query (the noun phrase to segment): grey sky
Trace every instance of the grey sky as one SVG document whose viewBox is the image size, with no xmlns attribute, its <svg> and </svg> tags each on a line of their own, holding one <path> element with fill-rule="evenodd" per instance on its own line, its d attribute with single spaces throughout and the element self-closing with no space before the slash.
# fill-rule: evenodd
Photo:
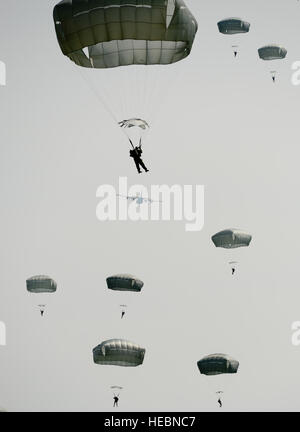
<svg viewBox="0 0 300 432">
<path fill-rule="evenodd" d="M 7 64 L 7 87 L 1 87 L 1 156 L 0 160 L 2 212 L 1 217 L 1 285 L 0 318 L 7 326 L 7 347 L 0 347 L 0 405 L 11 411 L 107 411 L 112 409 L 111 385 L 125 386 L 119 406 L 125 411 L 209 411 L 218 409 L 211 379 L 200 375 L 196 363 L 203 355 L 224 351 L 240 361 L 239 373 L 225 380 L 224 410 L 300 410 L 300 348 L 292 347 L 290 327 L 293 321 L 300 320 L 299 265 L 299 105 L 300 87 L 291 86 L 291 64 L 300 59 L 299 40 L 300 4 L 295 0 L 232 0 L 185 0 L 198 21 L 199 29 L 191 55 L 171 71 L 179 76 L 171 94 L 167 97 L 145 146 L 145 160 L 151 168 L 151 175 L 138 177 L 129 158 L 126 140 L 67 58 L 62 55 L 57 43 L 51 13 L 57 0 L 12 0 L 0 3 L 1 60 Z M 97 187 L 104 183 L 117 185 L 119 176 L 128 176 L 129 184 L 205 184 L 205 229 L 199 233 L 185 233 L 183 223 L 99 223 L 95 217 Z M 147 348 L 144 364 L 137 368 L 100 367 L 92 363 L 92 348 L 102 341 L 117 337 L 128 339 Z M 36 304 L 44 302 L 26 292 L 25 278 L 37 274 L 48 274 L 58 282 L 57 294 L 48 298 L 45 320 L 40 318 Z M 254 236 L 250 248 L 230 252 L 216 249 L 209 238 L 216 232 L 229 227 L 243 228 Z M 145 282 L 141 295 L 108 293 L 104 279 L 112 273 L 134 273 Z M 274 86 L 269 75 L 269 66 L 258 58 L 257 47 L 273 42 L 286 46 L 288 58 L 278 65 L 278 82 Z M 250 33 L 236 38 L 219 35 L 216 21 L 231 16 L 241 17 L 251 23 Z M 229 259 L 237 259 L 240 263 L 236 278 L 230 277 Z M 127 319 L 119 320 L 119 303 L 129 304 Z M 239 57 L 235 61 L 230 47 L 239 44 Z M 124 73 L 125 82 L 132 78 L 129 66 Z M 112 97 L 118 96 L 119 88 L 109 87 Z"/>
</svg>

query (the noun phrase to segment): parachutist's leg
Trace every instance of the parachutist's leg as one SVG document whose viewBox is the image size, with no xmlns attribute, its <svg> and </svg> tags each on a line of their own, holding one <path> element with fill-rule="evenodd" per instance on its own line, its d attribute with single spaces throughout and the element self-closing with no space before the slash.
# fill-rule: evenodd
<svg viewBox="0 0 300 432">
<path fill-rule="evenodd" d="M 142 160 L 141 158 L 139 162 L 140 164 L 146 173 L 147 172 L 149 171 L 146 167 Z"/>
<path fill-rule="evenodd" d="M 138 173 L 142 173 L 141 172 L 139 164 L 139 161 L 136 159 L 134 159 L 134 163 L 135 162 Z"/>
</svg>

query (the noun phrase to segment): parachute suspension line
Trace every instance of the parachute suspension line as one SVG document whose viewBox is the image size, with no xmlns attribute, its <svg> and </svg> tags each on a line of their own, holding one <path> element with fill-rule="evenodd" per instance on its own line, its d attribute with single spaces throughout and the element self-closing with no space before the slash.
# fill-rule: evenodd
<svg viewBox="0 0 300 432">
<path fill-rule="evenodd" d="M 147 94 L 146 89 L 147 91 L 148 85 L 148 66 L 139 66 L 139 77 L 138 75 L 139 82 L 139 86 L 137 94 L 138 98 L 138 105 L 137 105 L 139 109 L 138 114 L 139 115 L 137 116 L 148 122 L 152 119 L 149 119 L 149 111 L 147 108 L 148 103 Z"/>
<path fill-rule="evenodd" d="M 87 85 L 91 92 L 96 98 L 108 113 L 111 117 L 114 123 L 119 127 L 119 121 L 109 106 L 105 101 L 103 97 L 101 97 L 99 91 L 92 81 L 90 81 L 80 69 L 81 68 L 76 68 L 76 69 Z M 121 128 L 122 131 L 129 141 L 129 137 L 127 133 L 125 128 Z M 123 102 L 123 107 L 124 107 L 124 103 Z M 124 108 L 123 109 L 124 112 Z"/>
<path fill-rule="evenodd" d="M 158 102 L 152 106 L 150 111 L 149 116 L 152 120 L 152 124 L 156 123 L 157 118 L 161 112 L 162 106 L 166 101 L 166 84 L 164 81 L 164 70 L 159 68 L 164 68 L 164 66 L 158 65 L 153 74 L 153 85 L 151 94 L 154 99 Z M 167 88 L 168 88 L 172 81 L 172 78 L 168 83 Z M 161 93 L 162 89 L 164 91 L 163 98 Z"/>
<path fill-rule="evenodd" d="M 145 101 L 144 96 L 144 91 L 146 75 L 145 69 L 147 69 L 147 66 L 142 65 L 140 66 L 139 83 L 139 89 L 138 93 L 139 99 L 139 112 L 141 113 L 141 117 L 144 118 L 145 121 L 150 120 L 146 118 L 147 114 L 148 113 L 144 113 L 144 105 Z"/>
<path fill-rule="evenodd" d="M 131 92 L 131 103 L 132 101 L 131 108 L 131 113 L 132 113 L 134 117 L 141 117 L 139 94 L 140 88 L 140 73 L 141 71 L 137 65 L 134 65 L 133 68 L 134 68 L 133 75 L 134 79 L 134 83 L 132 83 L 132 85 L 135 89 L 136 90 Z"/>
<path fill-rule="evenodd" d="M 123 90 L 127 89 L 125 88 L 126 84 L 123 77 L 124 73 L 122 72 L 124 72 L 123 68 L 120 68 L 119 79 L 117 80 L 121 82 L 121 87 L 120 87 L 122 91 L 119 92 L 118 95 L 120 111 L 120 117 L 118 120 L 118 121 L 122 121 L 126 119 L 126 117 L 128 114 L 126 108 L 127 108 L 126 103 L 126 98 Z M 115 87 L 115 84 L 112 86 Z M 115 71 L 112 72 L 115 73 Z"/>
<path fill-rule="evenodd" d="M 170 88 L 173 88 L 174 81 L 172 75 L 172 65 L 168 65 L 168 74 L 166 74 L 166 66 L 161 63 L 161 57 L 160 57 L 158 64 L 155 67 L 151 76 L 151 80 L 153 81 L 153 85 L 150 90 L 151 90 L 150 95 L 157 103 L 151 105 L 151 110 L 148 117 L 152 119 L 152 124 L 155 123 L 157 118 L 161 118 L 160 114 L 170 92 Z M 163 41 L 161 41 L 161 55 L 162 56 Z M 162 90 L 164 93 L 162 98 Z"/>
<path fill-rule="evenodd" d="M 94 95 L 103 106 L 105 109 L 110 115 L 114 121 L 114 122 L 118 124 L 118 120 L 102 97 L 100 95 L 98 90 L 91 81 L 89 81 L 85 75 L 81 72 L 80 68 L 76 67 L 75 69 L 79 72 L 80 75 L 86 83 L 89 88 Z"/>
<path fill-rule="evenodd" d="M 143 92 L 144 90 L 146 75 L 146 71 L 147 67 L 143 65 L 137 67 L 139 67 L 138 81 L 139 81 L 137 94 L 138 100 L 138 105 L 140 115 L 138 116 L 140 117 L 147 121 L 149 121 L 148 116 L 147 110 L 145 113 L 145 101 Z"/>
<path fill-rule="evenodd" d="M 156 71 L 162 66 L 156 65 L 151 66 L 151 71 L 147 72 L 146 79 L 147 79 L 145 91 L 145 97 L 144 108 L 145 114 L 148 118 L 149 122 L 153 123 L 152 113 L 157 108 L 157 104 L 160 99 L 158 96 L 158 89 L 160 74 Z"/>
<path fill-rule="evenodd" d="M 163 87 L 164 89 L 164 96 L 159 98 L 159 102 L 156 107 L 155 106 L 151 114 L 152 118 L 152 122 L 156 127 L 162 121 L 163 117 L 161 114 L 165 108 L 166 104 L 170 99 L 170 94 L 175 94 L 174 90 L 179 84 L 183 75 L 183 69 L 179 63 L 169 66 L 168 71 L 168 75 L 165 76 L 166 82 Z"/>
<path fill-rule="evenodd" d="M 155 81 L 155 66 L 153 67 L 149 66 L 149 43 L 150 42 L 146 41 L 146 64 L 147 65 L 143 66 L 145 73 L 144 71 L 143 78 L 143 86 L 142 101 L 143 113 L 144 117 L 148 117 L 145 119 L 151 122 L 152 120 L 150 116 L 149 108 L 150 102 L 150 94 L 152 93 L 153 89 L 151 85 L 151 80 L 149 80 L 149 75 L 151 72 L 151 77 L 154 77 L 154 83 Z"/>
<path fill-rule="evenodd" d="M 147 44 L 146 49 L 146 64 L 144 67 L 145 72 L 144 75 L 145 75 L 144 77 L 143 96 L 143 106 L 145 111 L 146 112 L 148 117 L 148 112 L 146 111 L 147 95 L 147 89 L 149 86 L 148 81 L 149 83 L 149 68 L 148 63 L 149 59 L 148 46 L 148 41 L 145 43 Z M 147 119 L 150 120 L 152 119 Z"/>
<path fill-rule="evenodd" d="M 118 120 L 120 121 L 124 120 L 126 116 L 126 109 L 124 97 L 124 94 L 121 90 L 119 93 L 120 104 L 121 118 Z M 117 46 L 118 52 L 119 64 L 121 64 L 120 61 L 119 42 L 119 40 L 117 40 Z M 121 66 L 120 71 L 120 78 L 123 82 L 123 69 Z M 121 84 L 123 84 L 121 88 L 124 88 L 124 82 Z"/>
<path fill-rule="evenodd" d="M 137 116 L 134 110 L 136 107 L 136 101 L 137 83 L 135 67 L 133 64 L 132 69 L 128 66 L 121 67 L 120 72 L 120 95 L 123 100 L 123 106 L 122 121 Z M 130 75 L 127 73 L 131 71 Z"/>
<path fill-rule="evenodd" d="M 144 69 L 144 78 L 142 94 L 143 108 L 145 111 L 146 101 L 147 91 L 149 78 L 149 74 L 148 71 L 149 67 L 147 66 L 145 66 Z M 148 52 L 147 54 L 147 63 L 148 61 Z M 145 119 L 148 120 L 152 120 L 150 119 Z"/>
<path fill-rule="evenodd" d="M 140 74 L 139 99 L 139 117 L 140 117 L 148 122 L 150 121 L 149 116 L 147 108 L 147 93 L 146 91 L 148 87 L 148 70 L 149 66 L 145 65 L 139 67 L 141 72 Z"/>
<path fill-rule="evenodd" d="M 161 46 L 160 47 L 160 57 L 158 63 L 153 71 L 153 87 L 151 86 L 149 94 L 148 107 L 147 107 L 149 111 L 149 116 L 152 120 L 153 118 L 153 113 L 157 111 L 156 110 L 160 104 L 161 98 L 160 92 L 159 90 L 165 86 L 162 87 L 160 83 L 161 83 L 163 75 L 163 70 L 164 66 L 161 63 L 163 48 L 163 41 L 160 41 Z M 150 108 L 150 100 L 159 101 L 159 104 L 151 103 L 151 111 Z M 151 76 L 151 80 L 152 82 L 152 78 Z"/>
</svg>

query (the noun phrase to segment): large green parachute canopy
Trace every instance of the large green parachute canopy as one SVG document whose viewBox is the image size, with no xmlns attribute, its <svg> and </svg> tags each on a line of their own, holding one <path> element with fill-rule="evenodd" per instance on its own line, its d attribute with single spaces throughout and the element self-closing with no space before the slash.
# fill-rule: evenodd
<svg viewBox="0 0 300 432">
<path fill-rule="evenodd" d="M 134 343 L 125 340 L 119 339 L 114 339 L 105 341 L 93 349 L 93 358 L 95 363 L 101 365 L 111 365 L 129 367 L 135 367 L 142 364 L 144 359 L 145 353 L 145 349 Z"/>
<path fill-rule="evenodd" d="M 218 26 L 220 33 L 227 35 L 231 35 L 243 33 L 248 33 L 250 29 L 250 23 L 244 21 L 239 18 L 228 18 L 218 22 Z"/>
<path fill-rule="evenodd" d="M 127 291 L 140 292 L 144 284 L 142 281 L 134 276 L 126 274 L 119 274 L 106 278 L 108 290 L 109 289 L 119 291 Z"/>
<path fill-rule="evenodd" d="M 234 229 L 228 229 L 220 232 L 212 236 L 212 240 L 216 247 L 220 247 L 230 249 L 249 246 L 252 239 L 252 236 L 240 230 Z"/>
<path fill-rule="evenodd" d="M 197 365 L 201 374 L 209 375 L 232 374 L 237 373 L 239 366 L 239 362 L 236 360 L 225 354 L 213 354 L 206 356 L 197 362 Z"/>
<path fill-rule="evenodd" d="M 27 279 L 26 283 L 27 287 L 27 290 L 32 293 L 52 293 L 56 292 L 57 288 L 57 283 L 52 279 L 48 276 L 40 275 L 36 276 L 34 276 L 28 279 Z"/>
<path fill-rule="evenodd" d="M 263 60 L 269 61 L 270 60 L 278 60 L 283 59 L 285 58 L 287 54 L 287 50 L 283 47 L 276 45 L 268 45 L 258 49 L 259 57 Z"/>
<path fill-rule="evenodd" d="M 175 63 L 185 58 L 190 54 L 198 26 L 196 20 L 186 6 L 183 0 L 63 0 L 54 7 L 54 19 L 57 37 L 62 52 L 78 65 L 89 68 L 109 68 L 128 65 L 139 64 L 146 65 Z"/>
</svg>

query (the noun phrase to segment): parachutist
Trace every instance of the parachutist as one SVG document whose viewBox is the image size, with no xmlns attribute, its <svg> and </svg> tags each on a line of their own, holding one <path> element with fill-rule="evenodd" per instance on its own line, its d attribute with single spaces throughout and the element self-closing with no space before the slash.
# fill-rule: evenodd
<svg viewBox="0 0 300 432">
<path fill-rule="evenodd" d="M 234 269 L 236 268 L 232 268 L 232 275 L 234 275 L 236 270 Z"/>
<path fill-rule="evenodd" d="M 140 165 L 144 170 L 145 172 L 149 171 L 141 158 L 142 153 L 141 144 L 141 140 L 139 146 L 134 147 L 131 140 L 129 140 L 133 148 L 134 149 L 130 150 L 130 158 L 131 156 L 134 160 L 138 173 L 141 173 Z"/>
<path fill-rule="evenodd" d="M 44 316 L 44 311 L 41 310 L 40 312 L 42 317 Z"/>
<path fill-rule="evenodd" d="M 122 311 L 121 319 L 124 317 L 125 313 L 125 311 Z"/>
<path fill-rule="evenodd" d="M 118 407 L 119 398 L 119 394 L 117 395 L 114 394 L 113 400 L 114 400 L 113 408 L 114 407 Z"/>
<path fill-rule="evenodd" d="M 288 53 L 288 52 L 284 47 L 277 45 L 268 45 L 258 49 L 259 58 L 265 61 L 276 61 L 281 60 L 281 61 L 285 59 Z M 270 72 L 272 76 L 272 80 L 274 84 L 276 81 L 277 70 L 271 70 Z"/>
<path fill-rule="evenodd" d="M 238 52 L 237 51 L 234 51 L 234 56 L 236 59 Z"/>
<path fill-rule="evenodd" d="M 219 397 L 218 402 L 221 409 L 222 407 L 222 402 L 220 398 Z"/>
</svg>

